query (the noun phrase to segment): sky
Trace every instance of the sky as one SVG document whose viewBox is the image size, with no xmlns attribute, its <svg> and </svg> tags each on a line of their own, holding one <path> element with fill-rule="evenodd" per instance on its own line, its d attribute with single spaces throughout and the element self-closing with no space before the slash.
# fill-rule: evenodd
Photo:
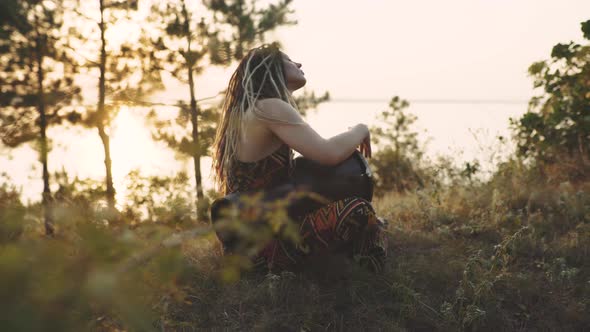
<svg viewBox="0 0 590 332">
<path fill-rule="evenodd" d="M 279 35 L 291 57 L 303 63 L 304 72 L 309 73 L 310 87 L 331 90 L 335 98 L 387 98 L 393 94 L 412 99 L 430 98 L 463 99 L 528 99 L 533 91 L 531 81 L 526 75 L 526 70 L 532 62 L 547 58 L 553 45 L 572 40 L 581 40 L 580 22 L 590 19 L 590 0 L 511 0 L 381 1 L 324 0 L 320 1 L 294 1 L 299 25 L 282 31 Z"/>
<path fill-rule="evenodd" d="M 397 95 L 411 102 L 410 111 L 418 115 L 417 127 L 429 141 L 429 154 L 464 154 L 464 159 L 489 158 L 495 136 L 508 134 L 508 118 L 525 113 L 527 100 L 535 94 L 526 70 L 533 62 L 549 58 L 552 46 L 560 42 L 581 41 L 580 22 L 590 19 L 590 0 L 449 0 L 445 1 L 341 0 L 296 0 L 292 3 L 298 25 L 283 28 L 269 36 L 268 41 L 278 39 L 292 59 L 302 63 L 308 82 L 306 89 L 318 92 L 329 91 L 333 101 L 322 105 L 308 116 L 309 123 L 324 137 L 329 137 L 358 122 L 375 124 L 377 113 L 386 109 L 389 98 Z M 191 173 L 190 164 L 177 163 L 173 153 L 150 140 L 149 133 L 143 126 L 141 113 L 125 108 L 115 122 L 115 127 L 126 127 L 125 131 L 114 129 L 113 138 L 115 185 L 121 189 L 128 171 L 139 167 L 148 174 L 173 174 L 184 167 Z M 50 172 L 64 167 L 72 174 L 100 179 L 104 175 L 102 149 L 96 131 L 79 131 L 64 133 L 55 130 L 50 132 L 55 147 L 50 157 Z M 11 151 L 0 149 L 0 163 L 29 199 L 38 200 L 41 191 L 40 168 L 32 149 L 26 147 Z M 224 89 L 235 66 L 225 68 L 213 68 L 197 79 L 197 97 L 202 98 L 212 96 Z M 169 82 L 168 90 L 153 97 L 157 102 L 172 103 L 179 98 L 186 98 L 188 87 Z M 204 160 L 202 170 L 208 175 L 209 161 Z M 95 89 L 96 84 L 90 79 L 87 89 Z M 480 104 L 469 104 L 468 100 L 477 100 Z M 504 101 L 495 104 L 481 101 Z"/>
</svg>

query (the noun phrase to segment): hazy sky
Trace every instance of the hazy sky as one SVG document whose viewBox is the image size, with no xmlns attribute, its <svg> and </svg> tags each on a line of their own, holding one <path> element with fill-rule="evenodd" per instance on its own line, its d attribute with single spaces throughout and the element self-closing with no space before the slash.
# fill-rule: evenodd
<svg viewBox="0 0 590 332">
<path fill-rule="evenodd" d="M 449 0 L 441 1 L 345 0 L 295 1 L 294 3 L 298 25 L 281 31 L 278 35 L 292 58 L 303 63 L 303 69 L 308 77 L 309 87 L 318 90 L 328 90 L 337 98 L 388 98 L 395 94 L 408 98 L 439 98 L 528 99 L 532 92 L 532 82 L 525 74 L 530 63 L 548 58 L 552 46 L 559 42 L 581 39 L 580 22 L 590 19 L 590 0 Z"/>
<path fill-rule="evenodd" d="M 269 41 L 279 38 L 290 57 L 302 63 L 308 82 L 308 89 L 320 92 L 329 91 L 335 101 L 321 106 L 318 112 L 309 116 L 309 123 L 324 136 L 330 136 L 357 122 L 374 122 L 376 113 L 387 108 L 387 100 L 396 95 L 409 100 L 438 99 L 462 100 L 466 99 L 505 100 L 524 101 L 522 105 L 445 105 L 413 103 L 410 110 L 419 116 L 418 126 L 431 137 L 431 152 L 466 151 L 468 158 L 489 155 L 478 151 L 494 145 L 492 138 L 498 134 L 506 135 L 508 117 L 526 112 L 526 102 L 533 94 L 531 79 L 526 75 L 530 63 L 548 58 L 553 44 L 581 39 L 580 22 L 590 19 L 590 0 L 497 0 L 409 1 L 295 0 L 293 6 L 298 25 L 280 29 Z M 114 123 L 125 131 L 115 130 L 112 139 L 115 182 L 120 194 L 127 171 L 138 167 L 150 174 L 157 173 L 172 174 L 179 169 L 172 152 L 150 141 L 148 132 L 142 125 L 141 114 L 126 110 Z M 50 172 L 66 167 L 69 172 L 85 177 L 103 178 L 102 148 L 96 131 L 71 133 L 67 137 L 52 129 L 50 133 L 56 147 L 50 156 Z M 22 187 L 25 198 L 40 199 L 41 185 L 39 164 L 30 147 L 14 150 L 10 161 L 0 149 L 0 163 L 18 185 Z M 208 70 L 196 82 L 198 97 L 208 97 L 224 89 L 235 66 Z M 155 97 L 155 101 L 173 103 L 180 98 L 186 99 L 188 86 L 175 86 Z M 486 139 L 476 138 L 470 133 L 477 130 L 489 132 Z M 88 91 L 96 91 L 96 79 L 86 80 Z M 378 101 L 362 103 L 348 103 L 352 99 L 369 99 Z M 209 160 L 204 160 L 202 169 L 207 176 Z"/>
</svg>

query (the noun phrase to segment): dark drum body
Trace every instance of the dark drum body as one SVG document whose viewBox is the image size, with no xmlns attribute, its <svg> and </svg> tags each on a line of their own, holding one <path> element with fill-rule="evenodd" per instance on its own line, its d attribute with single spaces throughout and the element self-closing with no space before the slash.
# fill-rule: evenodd
<svg viewBox="0 0 590 332">
<path fill-rule="evenodd" d="M 270 201 L 283 198 L 293 191 L 317 193 L 324 199 L 322 203 L 316 202 L 311 198 L 303 198 L 293 202 L 294 207 L 290 208 L 290 216 L 311 212 L 323 204 L 348 197 L 360 197 L 370 202 L 373 196 L 374 183 L 371 171 L 367 162 L 360 152 L 356 151 L 348 158 L 336 166 L 325 166 L 304 157 L 295 158 L 295 167 L 291 181 L 274 188 L 270 188 L 264 191 L 264 201 Z M 211 216 L 214 223 L 219 216 L 220 208 L 239 202 L 240 196 L 251 194 L 246 192 L 244 193 L 233 193 L 216 200 L 211 206 Z"/>
<path fill-rule="evenodd" d="M 296 188 L 306 188 L 311 191 L 319 194 L 332 201 L 354 196 L 363 198 L 368 201 L 372 201 L 374 185 L 372 174 L 366 160 L 359 151 L 355 151 L 348 159 L 335 166 L 325 166 L 303 157 L 295 158 L 295 168 L 293 176 L 293 182 Z"/>
</svg>

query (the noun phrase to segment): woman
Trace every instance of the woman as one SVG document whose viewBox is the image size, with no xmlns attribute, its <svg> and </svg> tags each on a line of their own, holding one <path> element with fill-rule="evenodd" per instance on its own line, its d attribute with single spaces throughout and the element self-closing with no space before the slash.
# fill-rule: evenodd
<svg viewBox="0 0 590 332">
<path fill-rule="evenodd" d="M 367 158 L 371 156 L 370 134 L 367 125 L 359 124 L 345 132 L 328 139 L 323 138 L 305 122 L 297 108 L 291 93 L 307 84 L 300 63 L 293 61 L 272 44 L 251 50 L 239 64 L 229 83 L 223 108 L 223 112 L 215 139 L 213 169 L 219 189 L 226 194 L 269 188 L 287 181 L 292 171 L 293 148 L 305 157 L 325 165 L 335 165 L 345 160 L 360 146 L 360 150 Z M 349 197 L 329 204 L 297 220 L 303 246 L 295 247 L 280 240 L 273 240 L 257 255 L 258 260 L 272 269 L 289 269 L 304 261 L 310 255 L 339 252 L 344 252 L 373 271 L 382 271 L 385 258 L 385 252 L 379 220 L 369 202 L 358 197 Z"/>
</svg>

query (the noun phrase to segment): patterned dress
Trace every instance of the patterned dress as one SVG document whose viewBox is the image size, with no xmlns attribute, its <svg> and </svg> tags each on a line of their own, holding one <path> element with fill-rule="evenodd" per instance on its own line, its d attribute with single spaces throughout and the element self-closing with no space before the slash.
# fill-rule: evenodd
<svg viewBox="0 0 590 332">
<path fill-rule="evenodd" d="M 295 246 L 286 241 L 279 239 L 274 239 L 264 247 L 255 258 L 255 264 L 265 266 L 272 270 L 291 269 L 304 261 L 310 255 L 340 252 L 344 253 L 369 269 L 376 272 L 382 271 L 386 257 L 385 240 L 381 225 L 370 202 L 358 197 L 348 197 L 328 204 L 296 220 L 302 242 L 301 246 Z M 289 146 L 284 144 L 272 154 L 256 162 L 244 162 L 238 161 L 228 175 L 226 194 L 271 188 L 287 181 L 291 175 L 293 168 L 293 153 Z"/>
</svg>

